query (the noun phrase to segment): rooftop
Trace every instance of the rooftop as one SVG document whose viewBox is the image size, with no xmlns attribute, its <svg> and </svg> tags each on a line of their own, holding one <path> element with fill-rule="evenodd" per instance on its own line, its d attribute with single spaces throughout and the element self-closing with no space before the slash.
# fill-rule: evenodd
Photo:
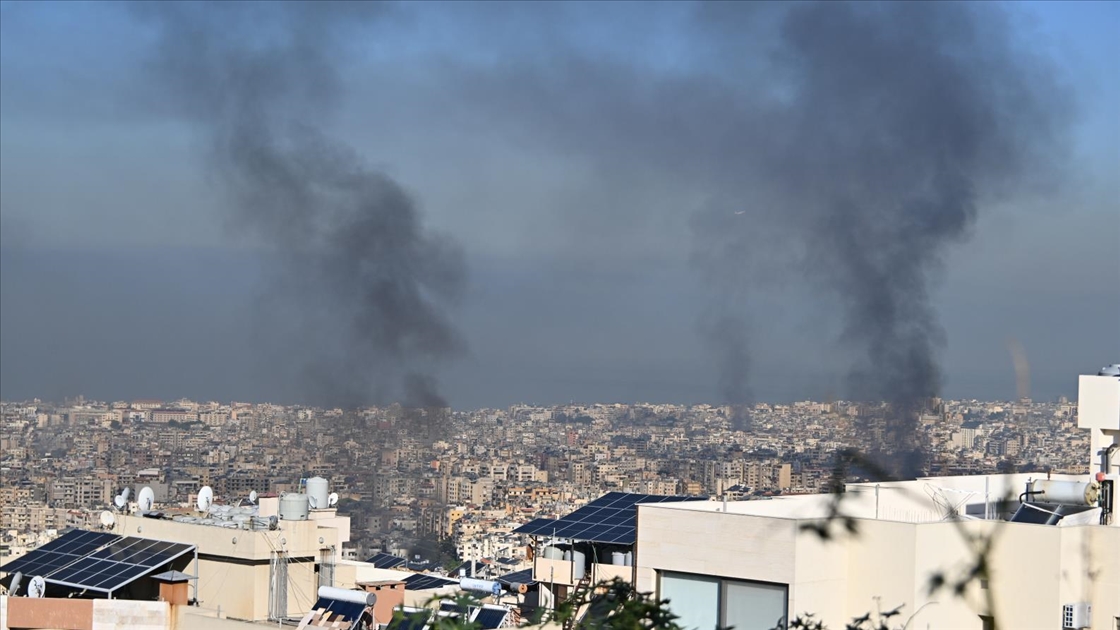
<svg viewBox="0 0 1120 630">
<path fill-rule="evenodd" d="M 1000 502 L 1010 501 L 1012 513 L 1029 480 L 1047 479 L 1074 482 L 1090 482 L 1089 475 L 1049 475 L 1033 473 L 1029 474 L 983 475 L 920 478 L 916 480 L 847 484 L 842 495 L 823 494 L 779 496 L 766 500 L 740 501 L 695 501 L 657 504 L 646 508 L 729 513 L 804 520 L 824 519 L 836 514 L 836 497 L 841 496 L 842 514 L 855 518 L 914 523 L 943 522 L 954 514 L 977 519 L 995 519 L 1007 514 L 1006 503 L 1001 510 Z"/>
</svg>

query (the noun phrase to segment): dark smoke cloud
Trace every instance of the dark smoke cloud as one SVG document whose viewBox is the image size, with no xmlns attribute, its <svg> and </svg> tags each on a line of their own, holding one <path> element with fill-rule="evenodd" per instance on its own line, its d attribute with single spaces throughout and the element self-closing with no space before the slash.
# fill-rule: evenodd
<svg viewBox="0 0 1120 630">
<path fill-rule="evenodd" d="M 768 329 L 755 307 L 756 292 L 806 284 L 819 294 L 820 317 L 836 321 L 840 343 L 850 356 L 849 397 L 891 403 L 882 449 L 914 452 L 916 415 L 940 389 L 939 348 L 945 342 L 930 292 L 949 247 L 967 237 L 981 206 L 1042 181 L 1062 160 L 1069 106 L 1049 64 L 1029 52 L 999 5 L 955 3 L 715 3 L 694 5 L 614 6 L 603 14 L 578 5 L 515 5 L 441 5 L 474 46 L 497 46 L 483 62 L 448 56 L 408 70 L 412 86 L 428 86 L 432 119 L 450 117 L 453 129 L 484 129 L 488 139 L 560 157 L 584 175 L 555 206 L 574 243 L 593 243 L 588 255 L 647 245 L 635 235 L 690 227 L 694 266 L 712 294 L 699 308 L 698 327 L 719 373 L 716 389 L 725 402 L 744 408 L 751 403 L 751 384 L 768 366 L 751 363 L 751 349 Z M 406 194 L 317 131 L 339 92 L 338 59 L 348 59 L 349 23 L 367 27 L 387 18 L 381 5 L 283 5 L 257 16 L 259 4 L 200 11 L 195 6 L 147 7 L 163 26 L 163 73 L 174 78 L 181 107 L 213 131 L 220 173 L 240 200 L 246 224 L 293 253 L 285 284 L 304 300 L 280 305 L 315 323 L 333 322 L 347 334 L 315 341 L 329 350 L 349 348 L 326 381 L 354 384 L 332 374 L 392 375 L 401 391 L 420 401 L 435 391 L 426 371 L 397 360 L 438 362 L 460 346 L 438 307 L 452 300 L 461 286 L 456 251 L 424 231 Z M 666 23 L 681 37 L 668 68 L 644 61 L 660 50 Z M 631 51 L 615 54 L 612 41 L 588 47 L 586 37 L 626 30 Z M 912 472 L 920 456 L 895 462 L 895 470 Z M 380 281 L 392 290 L 361 298 Z"/>
<path fill-rule="evenodd" d="M 282 261 L 271 270 L 272 289 L 263 305 L 261 317 L 292 337 L 269 340 L 275 360 L 304 365 L 299 384 L 309 401 L 329 405 L 354 405 L 391 400 L 427 407 L 445 407 L 431 370 L 463 350 L 463 343 L 443 310 L 460 296 L 465 279 L 462 254 L 456 244 L 424 228 L 415 200 L 392 179 L 368 167 L 354 151 L 322 131 L 341 95 L 340 69 L 351 58 L 360 28 L 367 34 L 386 16 L 384 7 L 370 3 L 228 3 L 198 4 L 144 3 L 136 9 L 157 30 L 158 42 L 152 65 L 154 85 L 164 88 L 167 106 L 198 125 L 209 136 L 213 173 L 229 192 L 237 213 L 233 225 L 262 240 Z"/>
<path fill-rule="evenodd" d="M 804 276 L 838 296 L 844 343 L 858 352 L 849 377 L 851 394 L 861 400 L 886 401 L 891 405 L 881 447 L 903 457 L 890 464 L 896 473 L 915 474 L 920 465 L 916 435 L 917 416 L 940 390 L 941 378 L 936 352 L 944 340 L 928 290 L 949 245 L 965 237 L 975 221 L 983 192 L 1001 192 L 1034 176 L 1046 159 L 1062 116 L 1054 95 L 1060 92 L 1043 67 L 1017 50 L 998 11 L 957 3 L 906 3 L 860 4 L 822 3 L 793 6 L 781 19 L 772 59 L 782 90 L 755 123 L 766 125 L 765 133 L 752 134 L 755 172 L 748 176 L 752 186 L 766 191 L 766 206 L 748 205 L 741 230 L 750 230 L 755 216 L 786 226 L 791 246 L 803 252 L 799 267 Z M 745 274 L 760 251 L 733 251 L 728 264 L 740 263 Z M 696 221 L 701 239 L 723 237 L 705 229 L 712 223 Z M 742 344 L 733 333 L 725 338 L 731 348 Z M 744 369 L 734 363 L 732 374 Z"/>
<path fill-rule="evenodd" d="M 807 283 L 823 296 L 820 311 L 838 323 L 841 345 L 850 353 L 849 396 L 860 400 L 889 402 L 890 412 L 879 448 L 897 453 L 916 453 L 916 417 L 942 386 L 937 353 L 945 340 L 929 290 L 951 245 L 967 237 L 981 205 L 1037 185 L 1058 170 L 1070 117 L 1067 100 L 1050 65 L 1029 51 L 1000 6 L 957 3 L 829 3 L 712 3 L 688 8 L 689 58 L 669 72 L 658 72 L 605 55 L 597 56 L 573 44 L 555 46 L 533 58 L 485 68 L 457 67 L 458 89 L 518 142 L 544 142 L 565 155 L 582 154 L 603 176 L 606 191 L 634 185 L 664 190 L 665 204 L 610 208 L 622 235 L 667 212 L 690 213 L 694 264 L 713 292 L 698 318 L 701 336 L 712 349 L 720 393 L 728 403 L 750 402 L 750 376 L 767 367 L 750 363 L 750 335 L 765 334 L 766 322 L 752 321 L 752 287 Z M 920 464 L 920 453 L 895 459 L 894 471 L 912 474 Z M 635 16 L 635 32 L 656 32 L 656 17 Z"/>
</svg>

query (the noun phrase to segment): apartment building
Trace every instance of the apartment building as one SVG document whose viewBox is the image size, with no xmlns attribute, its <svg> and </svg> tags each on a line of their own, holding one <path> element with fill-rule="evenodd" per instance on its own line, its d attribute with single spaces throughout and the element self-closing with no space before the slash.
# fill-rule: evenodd
<svg viewBox="0 0 1120 630">
<path fill-rule="evenodd" d="M 670 600 L 669 606 L 686 627 L 707 628 L 733 626 L 740 630 L 764 630 L 807 614 L 835 629 L 866 613 L 897 608 L 906 627 L 985 630 L 997 622 L 1002 628 L 1059 630 L 1065 628 L 1117 629 L 1120 625 L 1120 527 L 1114 516 L 1120 444 L 1120 377 L 1101 375 L 1080 378 L 1079 428 L 1091 431 L 1091 475 L 998 475 L 924 478 L 915 481 L 849 484 L 843 494 L 782 497 L 765 501 L 656 503 L 638 505 L 635 579 L 637 588 Z M 993 542 L 986 560 L 987 573 L 967 580 L 984 540 Z M 1035 502 L 1040 487 L 1062 492 L 1054 502 Z M 941 579 L 951 587 L 935 588 Z M 952 586 L 961 581 L 959 594 Z"/>
</svg>

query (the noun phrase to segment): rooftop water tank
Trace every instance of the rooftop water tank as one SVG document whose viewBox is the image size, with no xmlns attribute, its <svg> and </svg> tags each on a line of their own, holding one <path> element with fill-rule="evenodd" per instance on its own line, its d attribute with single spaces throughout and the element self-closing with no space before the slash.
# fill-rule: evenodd
<svg viewBox="0 0 1120 630">
<path fill-rule="evenodd" d="M 279 505 L 279 515 L 282 520 L 307 520 L 309 511 L 308 495 L 301 493 L 290 493 L 280 497 Z"/>
<path fill-rule="evenodd" d="M 329 494 L 328 487 L 328 482 L 325 478 L 319 477 L 313 477 L 306 480 L 306 492 L 312 509 L 327 509 Z"/>
<path fill-rule="evenodd" d="M 572 563 L 572 575 L 575 580 L 580 580 L 584 577 L 586 570 L 586 555 L 582 552 L 573 549 L 570 555 Z"/>
</svg>

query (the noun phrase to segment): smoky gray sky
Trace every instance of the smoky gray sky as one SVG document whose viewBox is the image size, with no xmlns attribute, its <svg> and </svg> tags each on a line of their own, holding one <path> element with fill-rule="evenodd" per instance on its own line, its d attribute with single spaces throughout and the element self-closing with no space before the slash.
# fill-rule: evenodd
<svg viewBox="0 0 1120 630">
<path fill-rule="evenodd" d="M 346 404 L 440 397 L 458 408 L 575 401 L 739 402 L 834 398 L 1013 397 L 1016 384 L 1007 342 L 1022 342 L 1030 367 L 1035 398 L 1076 395 L 1076 375 L 1117 360 L 1120 344 L 1120 53 L 1120 7 L 1107 3 L 877 5 L 651 4 L 174 5 L 0 3 L 0 394 L 6 399 L 177 397 Z"/>
</svg>

